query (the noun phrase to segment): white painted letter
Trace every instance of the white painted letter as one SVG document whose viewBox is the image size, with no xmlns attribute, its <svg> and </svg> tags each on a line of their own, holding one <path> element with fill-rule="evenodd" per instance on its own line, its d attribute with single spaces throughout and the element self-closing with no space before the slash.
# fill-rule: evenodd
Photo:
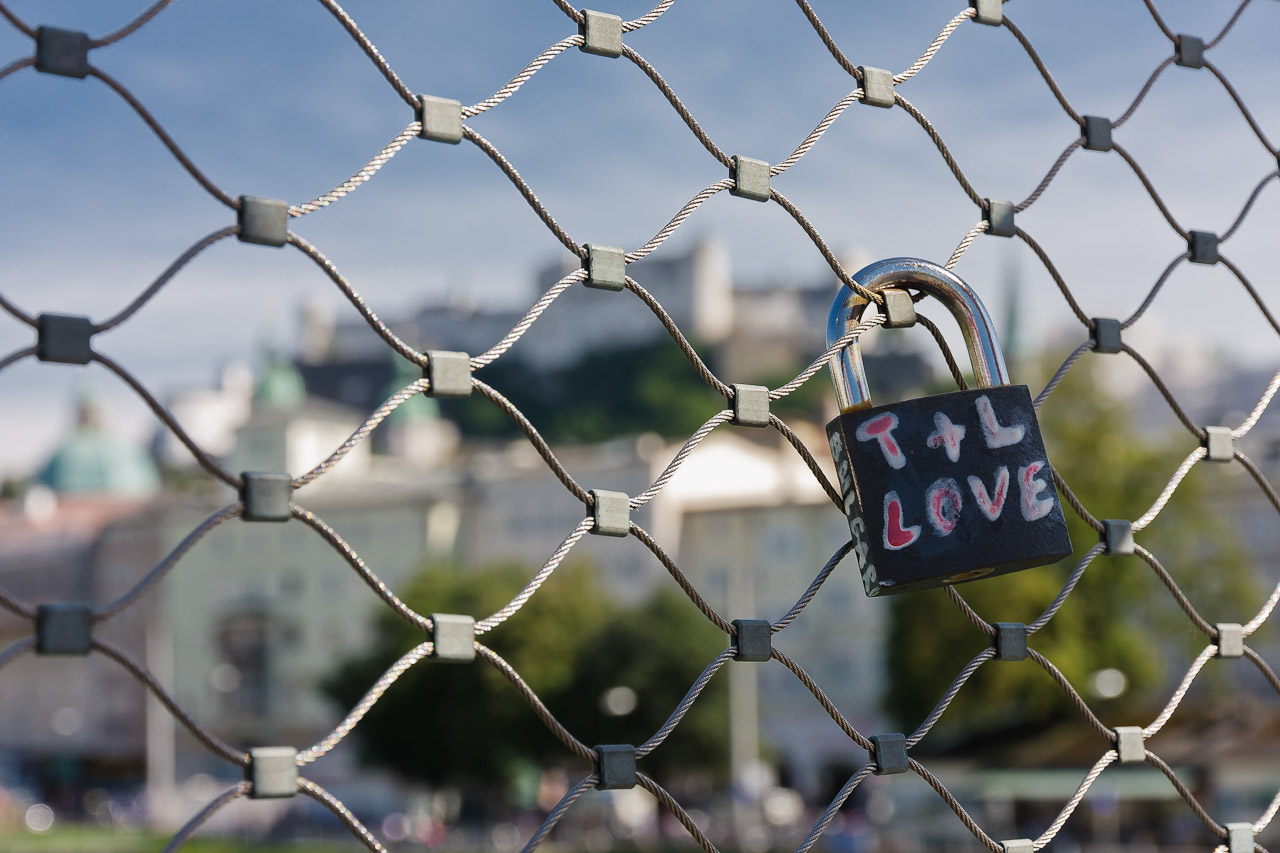
<svg viewBox="0 0 1280 853">
<path fill-rule="evenodd" d="M 934 415 L 936 430 L 927 437 L 927 445 L 932 448 L 944 447 L 948 458 L 953 463 L 958 461 L 960 452 L 960 445 L 966 433 L 966 426 L 953 424 L 946 414 L 939 412 Z"/>
<path fill-rule="evenodd" d="M 1036 461 L 1019 469 L 1018 476 L 1021 494 L 1021 509 L 1023 517 L 1030 522 L 1042 518 L 1051 512 L 1054 506 L 1054 501 L 1050 498 L 1037 498 L 1049 485 L 1043 480 L 1034 476 L 1046 467 L 1043 461 Z"/>
<path fill-rule="evenodd" d="M 1026 428 L 1022 425 L 1000 426 L 992 404 L 988 396 L 984 395 L 975 400 L 987 447 L 995 449 L 1017 444 L 1023 440 Z"/>
</svg>

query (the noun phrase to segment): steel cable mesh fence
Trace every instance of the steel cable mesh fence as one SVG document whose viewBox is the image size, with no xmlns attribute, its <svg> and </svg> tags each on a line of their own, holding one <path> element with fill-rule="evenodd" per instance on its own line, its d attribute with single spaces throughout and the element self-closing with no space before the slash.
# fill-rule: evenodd
<svg viewBox="0 0 1280 853">
<path fill-rule="evenodd" d="M 475 105 L 415 94 L 336 0 L 320 0 L 414 113 L 414 118 L 377 155 L 334 189 L 300 205 L 230 195 L 211 182 L 126 87 L 90 62 L 93 49 L 127 38 L 173 2 L 159 0 L 126 26 L 104 37 L 28 25 L 0 2 L 0 15 L 34 42 L 36 53 L 0 69 L 0 80 L 26 68 L 73 78 L 94 77 L 122 97 L 198 184 L 237 214 L 237 222 L 197 241 L 119 313 L 104 321 L 26 313 L 0 293 L 0 308 L 37 331 L 37 343 L 0 359 L 0 369 L 30 357 L 78 364 L 98 363 L 128 384 L 210 475 L 239 490 L 242 499 L 211 514 L 129 590 L 110 604 L 35 606 L 0 590 L 0 605 L 32 624 L 32 634 L 0 652 L 0 666 L 43 646 L 58 619 L 84 644 L 128 670 L 205 748 L 246 770 L 246 778 L 210 802 L 181 829 L 165 849 L 178 849 L 217 810 L 237 798 L 302 793 L 334 812 L 370 851 L 386 848 L 339 799 L 297 773 L 335 748 L 404 672 L 427 658 L 479 658 L 506 678 L 565 748 L 594 767 L 551 811 L 524 847 L 535 850 L 582 794 L 599 787 L 637 785 L 651 792 L 707 853 L 717 849 L 690 814 L 654 779 L 635 769 L 634 761 L 661 747 L 720 669 L 744 655 L 743 625 L 719 615 L 658 542 L 629 517 L 653 498 L 710 433 L 725 424 L 746 424 L 739 407 L 743 391 L 718 379 L 660 303 L 624 267 L 653 253 L 708 199 L 724 191 L 778 204 L 797 222 L 840 281 L 875 303 L 883 298 L 857 284 L 807 217 L 768 181 L 797 163 L 855 103 L 902 109 L 921 127 L 981 216 L 945 264 L 951 270 L 983 232 L 1021 239 L 1042 263 L 1087 334 L 1033 401 L 1038 409 L 1086 352 L 1124 353 L 1141 368 L 1197 443 L 1149 509 L 1130 524 L 1139 533 L 1158 516 L 1192 467 L 1207 460 L 1241 464 L 1279 512 L 1280 496 L 1236 443 L 1253 428 L 1280 388 L 1278 373 L 1245 420 L 1234 428 L 1200 425 L 1190 418 L 1151 365 L 1120 336 L 1148 310 L 1175 268 L 1184 263 L 1221 263 L 1241 283 L 1273 330 L 1280 326 L 1247 276 L 1222 251 L 1276 171 L 1261 179 L 1230 227 L 1220 235 L 1183 229 L 1132 155 L 1110 135 L 1130 119 L 1170 64 L 1204 69 L 1218 79 L 1272 158 L 1279 154 L 1210 54 L 1252 2 L 1244 0 L 1209 41 L 1170 31 L 1151 0 L 1144 2 L 1172 50 L 1116 119 L 1082 115 L 1072 107 L 1034 47 L 996 0 L 978 0 L 952 17 L 915 62 L 899 74 L 854 64 L 806 0 L 795 0 L 799 11 L 855 86 L 783 160 L 773 165 L 731 156 L 716 144 L 654 66 L 625 42 L 625 34 L 658 22 L 676 0 L 665 0 L 630 22 L 551 0 L 578 30 L 547 48 L 506 84 Z M 229 746 L 188 714 L 144 666 L 113 644 L 91 635 L 91 626 L 114 617 L 158 583 L 204 535 L 234 517 L 255 518 L 274 495 L 276 510 L 310 528 L 332 546 L 385 604 L 428 637 L 384 673 L 329 735 L 307 750 L 286 750 L 285 759 Z M 233 235 L 244 241 L 292 246 L 313 261 L 387 345 L 425 373 L 388 399 L 320 465 L 271 489 L 226 470 L 196 443 L 129 370 L 92 347 L 92 336 L 126 321 L 202 250 Z M 483 618 L 427 616 L 410 609 L 331 525 L 292 499 L 292 492 L 323 476 L 403 403 L 418 394 L 483 396 L 511 418 L 565 488 L 585 506 L 586 515 L 508 605 Z M 521 320 L 486 352 L 460 363 L 455 354 L 419 351 L 393 334 L 322 251 L 287 229 L 288 221 L 334 203 L 368 181 L 415 136 L 477 146 L 502 171 L 559 242 L 584 262 L 535 301 Z M 621 779 L 612 757 L 584 744 L 557 720 L 515 669 L 478 639 L 518 613 L 584 536 L 600 532 L 634 536 L 654 555 L 692 603 L 729 638 L 729 647 L 712 660 L 659 730 L 638 747 L 623 747 Z M 705 420 L 647 489 L 632 497 L 587 490 L 570 473 L 527 416 L 476 374 L 511 350 L 552 304 L 579 283 L 627 290 L 659 320 L 703 381 L 726 399 L 727 407 Z M 509 160 L 463 120 L 497 108 L 557 56 L 575 47 L 594 54 L 626 59 L 653 82 L 708 153 L 729 170 L 727 177 L 700 190 L 649 240 L 631 251 L 580 244 L 563 229 Z M 895 88 L 921 73 L 948 40 L 972 24 L 1003 27 L 1023 49 L 1064 111 L 1081 129 L 1021 203 L 986 198 L 973 186 L 931 121 Z M 1114 152 L 1132 169 L 1167 223 L 1189 246 L 1160 275 L 1131 316 L 1123 320 L 1090 318 L 1044 249 L 1013 218 L 1038 200 L 1071 156 L 1081 148 Z M 981 844 L 993 851 L 1040 850 L 1054 839 L 1097 779 L 1113 764 L 1147 763 L 1158 769 L 1225 851 L 1265 850 L 1255 839 L 1280 811 L 1280 791 L 1253 824 L 1221 824 L 1145 742 L 1167 724 L 1211 657 L 1245 657 L 1279 693 L 1280 677 L 1245 641 L 1269 618 L 1280 599 L 1280 584 L 1247 624 L 1215 623 L 1201 614 L 1151 550 L 1134 544 L 1131 551 L 1145 562 L 1207 642 L 1158 716 L 1146 727 L 1109 727 L 1051 661 L 1032 648 L 1026 655 L 1052 678 L 1098 735 L 1101 755 L 1052 822 L 1035 839 L 997 840 L 988 835 L 943 783 L 908 752 L 925 738 L 977 670 L 1000 655 L 1000 629 L 977 613 L 953 587 L 950 599 L 992 643 L 965 666 L 918 728 L 903 739 L 902 763 L 924 780 Z M 765 654 L 792 672 L 849 739 L 868 752 L 869 760 L 846 782 L 796 850 L 803 853 L 815 845 L 852 793 L 868 776 L 889 770 L 881 744 L 859 732 L 799 663 L 771 642 L 797 618 L 852 549 L 847 542 L 825 564 L 789 611 L 767 626 Z M 1124 547 L 1110 524 L 1094 516 L 1055 472 L 1060 495 L 1101 538 L 1071 571 L 1057 596 L 1024 631 L 1031 636 L 1051 622 L 1095 559 Z M 885 320 L 877 314 L 859 324 L 791 381 L 767 393 L 778 402 L 813 378 L 839 350 Z M 803 442 L 775 413 L 766 422 L 791 444 L 838 508 L 841 496 Z M 965 381 L 937 327 L 922 316 L 960 387 Z"/>
</svg>

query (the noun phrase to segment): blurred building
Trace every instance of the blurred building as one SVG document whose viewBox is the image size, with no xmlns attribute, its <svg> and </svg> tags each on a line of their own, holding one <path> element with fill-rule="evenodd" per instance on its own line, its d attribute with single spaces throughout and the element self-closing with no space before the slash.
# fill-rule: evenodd
<svg viewBox="0 0 1280 853">
<path fill-rule="evenodd" d="M 102 629 L 157 674 L 192 717 L 237 746 L 274 741 L 306 747 L 328 734 L 341 717 L 317 687 L 338 660 L 364 648 L 385 605 L 328 541 L 301 523 L 254 524 L 233 520 L 210 532 L 157 584 Z M 298 490 L 294 499 L 337 532 L 379 580 L 397 590 L 431 560 L 474 566 L 517 560 L 535 571 L 582 521 L 583 509 L 525 440 L 465 442 L 428 397 L 412 397 L 322 477 Z M 728 618 L 777 618 L 788 610 L 847 536 L 843 520 L 794 451 L 775 432 L 723 428 L 711 434 L 650 503 L 632 514 Z M 41 471 L 55 497 L 56 513 L 45 520 L 40 487 L 0 515 L 15 533 L 0 539 L 0 584 L 34 600 L 110 601 L 140 579 L 199 524 L 236 499 L 231 489 L 210 480 L 175 436 L 159 428 L 151 448 L 173 481 L 161 494 L 155 468 L 144 455 L 107 440 L 87 421 Z M 285 471 L 297 477 L 324 461 L 384 401 L 420 375 L 406 360 L 391 355 L 362 322 L 338 323 L 313 305 L 307 309 L 296 362 L 270 351 L 257 381 L 242 365 L 223 368 L 214 387 L 183 389 L 165 402 L 183 428 L 230 471 Z M 126 672 L 95 655 L 89 659 L 26 659 L 12 677 L 33 682 L 51 666 L 83 673 L 58 685 L 46 700 L 0 719 L 0 749 L 37 765 L 49 756 L 30 745 L 46 742 L 86 761 L 105 740 L 139 772 L 146 753 L 153 809 L 167 823 L 185 811 L 174 785 L 195 773 L 225 775 L 229 769 L 154 704 Z M 817 354 L 834 284 L 734 291 L 725 252 L 713 243 L 700 243 L 683 256 L 637 262 L 628 272 L 659 299 L 676 325 L 741 379 Z M 736 778 L 759 778 L 759 737 L 802 784 L 812 788 L 827 762 L 858 758 L 816 702 L 789 673 L 776 667 L 733 667 Z M 780 635 L 779 642 L 807 663 L 847 716 L 865 726 L 877 719 L 881 619 L 855 589 L 860 584 L 849 564 L 834 573 L 805 616 Z M 542 370 L 557 370 L 599 349 L 666 339 L 668 333 L 649 311 L 636 311 L 635 296 L 578 288 L 555 303 L 509 355 Z M 681 448 L 648 434 L 590 446 L 556 447 L 556 454 L 583 486 L 641 494 Z M 389 323 L 395 332 L 416 345 L 481 352 L 502 338 L 522 315 L 455 303 Z M 597 565 L 610 595 L 635 602 L 671 580 L 665 567 L 637 540 L 585 536 L 570 557 Z M 868 357 L 889 388 L 920 387 L 931 373 L 919 353 L 891 345 Z M 53 711 L 92 707 L 75 736 L 48 732 Z M 319 779 L 351 777 L 354 752 L 341 750 L 313 769 Z M 570 270 L 556 265 L 540 272 L 537 286 L 545 291 Z M 822 460 L 826 441 L 812 428 L 804 438 Z M 88 701 L 96 693 L 118 697 L 107 704 Z M 14 638 L 30 629 L 14 621 Z"/>
<path fill-rule="evenodd" d="M 365 649 L 386 606 L 344 556 L 304 523 L 262 524 L 231 520 L 209 533 L 158 583 L 98 631 L 152 669 L 192 717 L 237 747 L 284 742 L 304 749 L 327 736 L 346 712 L 325 699 L 319 685 L 341 659 Z M 474 567 L 515 560 L 535 572 L 581 522 L 585 511 L 526 440 L 468 441 L 420 394 L 406 402 L 326 473 L 297 491 L 293 499 L 343 538 L 378 580 L 397 591 L 432 561 Z M 22 499 L 0 504 L 0 587 L 26 600 L 110 602 L 130 588 L 203 521 L 237 499 L 232 490 L 198 471 L 188 451 L 162 429 L 151 446 L 171 478 L 163 490 L 152 458 L 106 435 L 87 403 L 76 428 L 41 467 Z M 848 538 L 847 524 L 795 450 L 776 431 L 722 427 L 709 435 L 646 506 L 632 513 L 724 618 L 783 618 Z M 195 774 L 230 775 L 235 769 L 200 746 L 115 663 L 96 655 L 87 659 L 23 657 L 7 666 L 0 679 L 24 689 L 0 689 L 0 781 L 66 791 L 102 780 L 138 784 L 146 770 L 154 814 L 171 823 L 200 804 L 181 800 L 178 782 Z M 256 382 L 241 368 L 226 368 L 213 388 L 183 390 L 168 403 L 180 423 L 231 471 L 284 471 L 298 477 L 325 461 L 382 402 L 419 376 L 415 368 L 378 345 L 364 350 L 354 329 L 312 311 L 297 364 L 279 355 L 269 358 Z M 817 355 L 834 284 L 733 290 L 723 252 L 706 243 L 679 258 L 634 264 L 633 276 L 659 297 L 681 329 L 709 346 L 739 380 Z M 717 677 L 730 680 L 734 792 L 753 799 L 773 783 L 765 767 L 783 768 L 789 786 L 817 797 L 839 773 L 866 760 L 791 671 L 774 663 L 731 665 Z M 830 574 L 801 616 L 774 637 L 775 645 L 803 666 L 859 731 L 881 731 L 887 604 L 864 596 L 856 563 L 849 557 Z M 622 302 L 635 296 L 579 289 L 557 301 L 509 355 L 551 371 L 609 345 L 640 343 L 668 335 L 652 315 Z M 682 448 L 651 434 L 592 445 L 555 447 L 558 458 L 581 486 L 643 495 Z M 671 582 L 669 571 L 639 540 L 584 536 L 568 558 L 598 565 L 608 594 L 632 602 Z M 455 306 L 427 310 L 391 328 L 421 345 L 480 352 L 502 338 L 520 316 Z M 1222 467 L 1211 491 L 1262 566 L 1280 561 L 1280 531 L 1269 496 L 1236 466 Z M 917 394 L 935 381 L 916 332 L 868 340 L 867 366 L 877 396 Z M 1236 370 L 1174 391 L 1197 423 L 1239 424 L 1270 374 Z M 954 787 L 997 810 L 1024 791 L 1005 792 L 1010 780 L 1057 794 L 1065 778 L 981 776 L 958 760 Z M 1242 444 L 1271 480 L 1280 472 L 1280 416 L 1268 412 Z M 353 749 L 343 746 L 307 772 L 322 781 L 358 778 Z M 819 424 L 791 424 L 831 477 L 825 440 Z M 32 626 L 0 609 L 0 645 L 27 636 Z M 1271 778 L 1258 766 L 1256 784 L 1242 777 L 1220 782 L 1233 791 L 1254 791 Z M 566 270 L 544 270 L 539 286 L 550 287 Z M 1063 766 L 1085 758 L 1065 749 Z M 1269 656 L 1277 641 L 1258 635 Z"/>
<path fill-rule="evenodd" d="M 628 293 L 614 293 L 577 286 L 554 302 L 507 357 L 539 370 L 562 368 L 599 349 L 636 346 L 658 340 L 668 334 L 656 317 Z M 727 253 L 719 244 L 703 240 L 682 255 L 646 258 L 628 265 L 627 272 L 659 301 L 684 335 L 707 346 L 724 342 L 734 330 L 735 295 Z M 485 351 L 502 339 L 524 315 L 527 306 L 516 310 L 480 304 L 463 294 L 445 302 L 421 308 L 414 316 L 389 319 L 388 327 L 403 339 L 420 348 L 462 351 L 475 355 Z M 387 348 L 362 319 L 341 320 L 333 329 L 325 361 L 335 365 L 347 363 L 368 365 L 385 362 Z M 535 276 L 535 290 L 539 296 L 581 265 L 572 258 L 543 267 Z M 308 339 L 324 334 L 319 322 L 312 319 Z M 384 373 L 375 377 L 379 388 L 388 376 Z"/>
<path fill-rule="evenodd" d="M 252 370 L 243 363 L 233 362 L 221 368 L 218 385 L 210 388 L 189 388 L 170 396 L 166 401 L 166 407 L 197 444 L 215 457 L 221 457 L 231 452 L 235 445 L 235 431 L 249 416 L 254 387 Z M 163 467 L 189 467 L 193 461 L 189 451 L 172 431 L 162 429 L 155 432 L 151 445 L 152 453 Z"/>
<path fill-rule="evenodd" d="M 317 689 L 339 659 L 365 648 L 383 605 L 365 581 L 321 536 L 301 523 L 259 524 L 232 520 L 206 534 L 164 578 L 100 630 L 154 672 L 192 717 L 232 744 L 289 743 L 305 748 L 328 734 L 342 715 Z M 432 401 L 419 397 L 384 425 L 418 435 L 413 454 L 389 456 L 363 444 L 294 498 L 338 532 L 377 577 L 396 590 L 431 559 L 475 566 L 514 559 L 536 569 L 583 519 L 583 509 L 523 440 L 459 448 L 456 435 L 433 422 Z M 728 618 L 777 618 L 787 611 L 842 541 L 843 521 L 792 448 L 773 432 L 724 428 L 711 435 L 635 520 L 646 528 Z M 163 493 L 149 457 L 108 439 L 88 416 L 42 469 L 38 484 L 0 513 L 0 585 L 34 601 L 82 600 L 102 605 L 127 591 L 207 517 L 236 499 L 230 488 L 207 484 Z M 95 654 L 87 659 L 25 657 L 3 675 L 37 692 L 0 691 L 0 746 L 14 768 L 48 768 L 55 755 L 81 769 L 110 758 L 110 779 L 139 781 L 149 752 L 153 808 L 185 812 L 171 784 L 198 772 L 225 776 L 229 768 L 157 707 L 149 712 L 143 688 L 115 663 Z M 295 368 L 276 361 L 262 375 L 225 463 L 230 470 L 309 470 L 359 427 L 362 412 L 307 396 Z M 829 579 L 823 595 L 778 639 L 834 690 L 832 697 L 855 721 L 875 718 L 878 618 L 854 589 L 858 584 L 846 565 Z M 755 766 L 757 728 L 802 777 L 815 778 L 820 763 L 848 747 L 817 704 L 786 671 L 769 669 L 761 686 L 776 697 L 760 704 L 754 667 L 738 667 L 724 677 L 749 684 L 736 706 L 757 708 L 741 770 Z M 597 446 L 556 448 L 563 463 L 586 486 L 641 494 L 680 450 L 650 435 Z M 585 536 L 570 556 L 599 566 L 610 594 L 632 601 L 671 581 L 662 565 L 638 540 Z M 345 751 L 315 768 L 318 778 L 351 776 L 353 752 Z M 6 616 L 5 637 L 13 641 L 30 632 L 30 625 Z M 843 650 L 855 647 L 855 681 Z M 433 435 L 444 445 L 433 452 L 423 446 Z M 869 610 L 849 622 L 848 608 Z"/>
<path fill-rule="evenodd" d="M 160 556 L 152 519 L 160 482 L 155 466 L 143 451 L 115 439 L 101 426 L 92 400 L 83 400 L 77 425 L 36 473 L 21 499 L 0 504 L 0 589 L 33 604 L 62 601 L 107 603 L 120 595 Z M 13 659 L 0 675 L 0 783 L 40 790 L 56 785 L 64 798 L 50 804 L 78 809 L 78 796 L 94 784 L 143 779 L 144 724 L 141 690 L 128 672 L 101 658 L 36 657 L 28 652 Z M 145 604 L 99 624 L 99 637 L 137 651 L 144 646 L 150 607 Z M 0 608 L 0 650 L 33 634 L 32 622 Z"/>
<path fill-rule="evenodd" d="M 830 559 L 849 541 L 847 522 L 793 449 L 776 434 L 742 430 L 712 434 L 667 486 L 672 490 L 655 509 L 678 523 L 679 564 L 725 618 L 763 618 L 775 623 L 793 609 Z M 803 612 L 772 639 L 775 646 L 794 659 L 816 680 L 845 717 L 861 731 L 883 731 L 885 724 L 880 704 L 885 686 L 886 601 L 866 598 L 855 558 L 848 556 L 829 574 Z M 734 777 L 749 788 L 758 777 L 750 765 L 761 760 L 761 746 L 783 768 L 791 786 L 810 796 L 817 795 L 833 769 L 863 762 L 866 755 L 852 743 L 792 672 L 779 664 L 730 666 L 731 713 L 736 716 Z M 820 454 L 823 437 L 813 425 L 797 424 L 803 441 Z M 747 796 L 758 797 L 764 790 L 745 790 Z"/>
<path fill-rule="evenodd" d="M 199 720 L 233 742 L 249 745 L 267 740 L 306 747 L 328 733 L 339 719 L 317 687 L 341 657 L 364 648 L 370 639 L 378 600 L 367 584 L 323 537 L 296 520 L 284 525 L 233 520 L 207 534 L 158 586 L 157 630 L 172 646 L 172 685 L 177 700 Z M 456 430 L 434 418 L 431 400 L 410 400 L 382 426 L 389 432 L 416 438 L 412 454 L 375 453 L 370 442 L 359 443 L 324 475 L 296 492 L 294 499 L 337 531 L 376 576 L 393 588 L 400 586 L 431 556 L 443 558 L 452 554 L 456 529 L 456 474 L 451 468 L 430 469 L 414 461 L 451 456 L 457 444 Z M 302 377 L 292 364 L 276 359 L 257 382 L 249 414 L 236 431 L 234 448 L 224 461 L 230 471 L 287 471 L 296 478 L 322 462 L 361 426 L 367 412 L 305 394 Z M 237 499 L 231 489 L 220 487 L 167 504 L 157 518 L 158 538 L 172 548 L 205 518 Z M 177 730 L 177 776 L 198 772 L 225 773 L 224 763 Z"/>
<path fill-rule="evenodd" d="M 669 334 L 653 314 L 630 294 L 578 287 L 572 299 L 559 299 L 543 314 L 513 353 L 536 369 L 561 368 L 581 359 L 584 354 L 601 349 L 635 346 L 657 340 Z M 651 256 L 629 265 L 626 273 L 657 299 L 683 334 L 705 346 L 719 344 L 733 331 L 733 293 L 728 254 L 719 244 L 703 241 L 683 255 L 662 258 Z M 549 290 L 557 281 L 581 265 L 568 258 L 565 264 L 545 268 L 537 275 L 536 288 L 539 293 Z M 487 343 L 485 349 L 501 338 L 501 334 Z"/>
</svg>

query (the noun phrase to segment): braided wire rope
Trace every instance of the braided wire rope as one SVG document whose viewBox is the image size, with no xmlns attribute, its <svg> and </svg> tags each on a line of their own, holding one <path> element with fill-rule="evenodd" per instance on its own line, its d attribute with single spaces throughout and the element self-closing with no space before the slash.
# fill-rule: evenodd
<svg viewBox="0 0 1280 853">
<path fill-rule="evenodd" d="M 432 655 L 432 620 L 408 607 L 333 528 L 308 509 L 293 503 L 292 516 L 327 541 L 385 604 L 429 637 L 394 663 L 328 736 L 296 756 L 299 767 L 317 761 L 343 740 L 404 673 Z M 594 502 L 526 416 L 501 393 L 473 375 L 472 389 L 510 416 L 564 487 L 583 503 L 587 513 L 510 603 L 475 624 L 479 636 L 516 616 L 592 527 Z M 701 379 L 729 403 L 693 433 L 649 487 L 629 499 L 633 510 L 653 500 L 706 437 L 733 421 L 733 389 L 713 372 L 656 298 L 629 276 L 625 289 L 656 317 Z M 692 602 L 729 639 L 729 647 L 711 660 L 663 725 L 635 751 L 639 758 L 659 748 L 737 651 L 736 629 L 714 609 L 653 537 L 632 521 L 629 532 L 651 551 Z M 1119 760 L 1116 734 L 1048 658 L 1031 648 L 1029 658 L 1049 675 L 1103 741 L 1106 749 L 1032 847 L 1042 850 L 1059 833 L 1098 778 Z M 851 741 L 873 756 L 847 780 L 796 851 L 812 849 L 857 787 L 877 770 L 872 742 L 853 726 L 799 662 L 774 646 L 771 658 L 791 672 Z M 1134 549 L 1209 642 L 1189 667 L 1161 712 L 1142 731 L 1144 741 L 1168 724 L 1209 660 L 1218 654 L 1219 628 L 1205 619 L 1151 550 L 1140 545 Z M 820 143 L 825 133 L 865 96 L 863 72 L 844 51 L 807 0 L 796 0 L 797 7 L 834 60 L 857 84 L 769 174 L 781 176 Z M 221 741 L 179 706 L 152 673 L 115 645 L 95 638 L 92 648 L 129 672 L 210 751 L 237 766 L 251 763 L 250 755 Z M 1132 529 L 1139 533 L 1158 517 L 1190 470 L 1208 457 L 1206 429 L 1192 420 L 1145 358 L 1126 344 L 1122 351 L 1141 368 L 1197 443 Z M 207 532 L 245 512 L 238 501 L 211 514 L 131 588 L 92 613 L 95 623 L 115 617 L 175 569 L 183 557 Z M 926 115 L 895 89 L 894 102 L 922 128 L 981 218 L 960 242 L 945 266 L 955 268 L 977 237 L 990 230 L 990 207 Z M 389 348 L 416 366 L 429 366 L 429 356 L 404 342 L 383 323 L 329 258 L 303 238 L 290 232 L 287 242 L 313 260 Z M 124 84 L 92 65 L 87 73 L 124 100 L 197 184 L 234 211 L 241 204 L 211 181 Z M 1087 334 L 1034 400 L 1039 409 L 1079 360 L 1096 347 L 1095 326 L 1044 249 L 1020 226 L 1014 234 L 1037 256 Z M 96 350 L 90 359 L 115 374 L 134 391 L 210 475 L 235 488 L 242 483 L 197 444 L 131 372 Z M 338 201 L 372 179 L 423 128 L 417 116 L 371 159 L 335 188 L 287 209 L 296 218 Z M 490 142 L 464 123 L 462 136 L 488 156 L 563 246 L 584 260 L 587 252 L 557 221 L 513 164 Z M 597 755 L 559 722 L 509 662 L 477 641 L 476 656 L 506 678 L 568 752 L 593 763 Z M 433 389 L 421 378 L 390 397 L 320 464 L 291 483 L 300 489 L 322 477 L 408 399 Z M 206 248 L 240 231 L 229 225 L 197 241 L 114 316 L 92 325 L 94 333 L 125 323 Z M 653 83 L 709 155 L 728 168 L 733 161 L 705 130 L 660 72 L 626 43 L 620 54 Z M 466 119 L 499 107 L 549 64 L 573 47 L 586 46 L 580 31 L 553 43 L 490 96 L 460 111 Z M 478 372 L 510 351 L 534 323 L 587 274 L 579 269 L 561 279 L 490 349 L 469 362 Z M 318 0 L 410 108 L 418 108 L 418 97 L 337 0 Z M 873 303 L 883 299 L 854 281 L 811 220 L 774 187 L 769 197 L 796 222 L 840 281 Z M 696 193 L 652 238 L 624 255 L 631 264 L 659 249 L 709 198 L 736 185 L 732 174 Z M 978 669 L 997 656 L 993 645 L 973 657 L 906 741 L 910 749 L 926 737 Z M 298 792 L 330 809 L 370 851 L 386 848 L 340 800 L 311 780 L 298 777 Z M 1001 25 L 1025 53 L 1057 102 L 1082 132 L 1085 124 L 1026 35 L 1004 14 Z M 989 836 L 941 781 L 914 757 L 908 767 L 928 784 L 981 844 L 998 853 L 1004 845 Z M 967 7 L 951 17 L 914 63 L 891 77 L 896 86 L 921 75 L 943 46 L 977 16 Z M 1176 53 L 1162 60 L 1112 126 L 1118 128 L 1134 115 L 1160 77 L 1177 59 L 1179 38 L 1165 23 L 1152 0 L 1143 0 L 1156 27 L 1169 39 Z M 878 315 L 858 325 L 792 380 L 768 393 L 776 402 L 812 379 L 838 351 L 884 321 Z M 1052 620 L 1105 547 L 1098 543 L 1085 554 L 1027 633 L 1034 635 Z M 1147 749 L 1144 759 L 1163 774 L 1196 817 L 1218 838 L 1227 838 L 1227 828 L 1212 817 L 1162 758 Z M 778 635 L 799 617 L 852 548 L 848 542 L 834 553 L 791 609 L 770 624 Z M 655 797 L 708 853 L 717 851 L 712 841 L 669 792 L 642 772 L 636 782 Z M 578 799 L 602 783 L 597 770 L 571 788 L 527 841 L 524 850 L 535 850 Z M 165 850 L 176 850 L 225 804 L 253 794 L 252 783 L 242 781 L 211 801 L 176 834 Z M 1172 230 L 1185 241 L 1189 236 L 1131 153 L 1117 143 L 1111 149 L 1125 162 Z M 1206 59 L 1202 65 L 1221 85 L 1259 142 L 1275 158 L 1279 153 L 1224 72 Z M 770 414 L 770 425 L 794 448 L 837 507 L 841 497 L 811 453 L 783 420 Z M 116 31 L 87 42 L 92 50 L 126 39 L 163 13 L 173 0 L 158 0 Z M 1027 197 L 1013 208 L 1020 213 L 1037 202 L 1083 142 L 1081 136 L 1070 141 Z M 1280 388 L 1278 372 L 1244 421 L 1229 432 L 1235 441 L 1250 433 Z M 1122 327 L 1130 327 L 1151 307 L 1171 273 L 1191 256 L 1182 252 L 1160 275 Z M 1258 291 L 1236 265 L 1223 255 L 1221 260 L 1274 330 L 1280 327 Z M 1264 187 L 1280 173 L 1272 172 L 1260 180 L 1219 242 L 1226 243 L 1245 220 Z M 1237 448 L 1233 455 L 1279 511 L 1280 497 L 1252 461 Z M 677 0 L 661 0 L 648 13 L 620 25 L 626 34 L 658 22 Z M 951 587 L 949 597 L 976 629 L 993 638 L 996 630 Z M 1243 629 L 1246 639 L 1267 621 L 1280 599 L 1279 584 Z M 37 608 L 0 589 L 0 606 L 22 619 L 34 620 Z M 922 315 L 959 387 L 965 380 L 938 328 Z M 1054 472 L 1063 498 L 1093 529 L 1103 527 Z M 1238 22 L 1252 0 L 1243 0 L 1204 49 L 1211 52 Z M 1280 679 L 1255 650 L 1246 646 L 1243 654 L 1280 694 Z M 0 667 L 36 647 L 35 633 L 0 651 Z M 0 18 L 34 41 L 39 32 L 0 2 Z M 0 293 L 0 310 L 33 328 L 38 321 Z M 586 27 L 586 15 L 565 0 L 549 0 L 577 27 Z M 1280 811 L 1279 791 L 1252 828 L 1261 833 Z M 0 370 L 38 354 L 34 345 L 0 358 Z M 0 68 L 0 81 L 37 63 L 33 55 Z"/>
</svg>

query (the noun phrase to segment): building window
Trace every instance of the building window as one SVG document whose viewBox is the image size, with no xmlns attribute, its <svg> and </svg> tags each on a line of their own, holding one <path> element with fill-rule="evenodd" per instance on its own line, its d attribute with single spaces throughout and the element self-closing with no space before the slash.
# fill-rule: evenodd
<svg viewBox="0 0 1280 853">
<path fill-rule="evenodd" d="M 233 667 L 240 676 L 237 688 L 223 694 L 224 710 L 232 715 L 261 716 L 266 715 L 269 705 L 270 675 L 270 639 L 271 621 L 269 615 L 259 612 L 234 613 L 223 620 L 218 630 L 217 641 L 220 661 Z"/>
</svg>

